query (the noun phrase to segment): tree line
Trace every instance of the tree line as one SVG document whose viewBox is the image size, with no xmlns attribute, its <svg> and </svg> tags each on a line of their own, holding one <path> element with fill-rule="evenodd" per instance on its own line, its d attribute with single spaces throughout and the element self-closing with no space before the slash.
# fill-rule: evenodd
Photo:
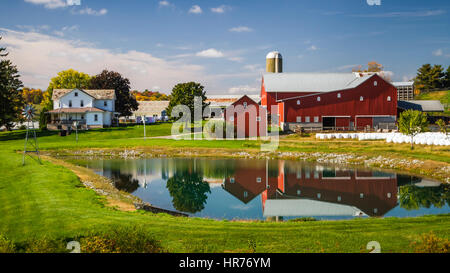
<svg viewBox="0 0 450 273">
<path fill-rule="evenodd" d="M 423 64 L 418 70 L 417 75 L 414 79 L 416 89 L 423 91 L 428 91 L 436 89 L 440 89 L 449 88 L 450 90 L 450 65 L 445 72 L 443 65 L 439 65 Z"/>
</svg>

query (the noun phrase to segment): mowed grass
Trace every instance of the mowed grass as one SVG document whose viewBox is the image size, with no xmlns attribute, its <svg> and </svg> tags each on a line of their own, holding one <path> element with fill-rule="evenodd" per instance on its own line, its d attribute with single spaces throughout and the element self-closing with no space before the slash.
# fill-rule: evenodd
<svg viewBox="0 0 450 273">
<path fill-rule="evenodd" d="M 15 151 L 23 149 L 23 139 L 0 141 L 0 205 L 0 233 L 18 243 L 45 237 L 70 240 L 91 232 L 112 230 L 122 226 L 139 226 L 161 242 L 163 247 L 170 252 L 247 252 L 251 250 L 249 242 L 256 243 L 256 252 L 364 252 L 367 243 L 371 241 L 381 242 L 382 252 L 412 252 L 412 242 L 419 240 L 420 235 L 432 231 L 439 237 L 450 238 L 450 215 L 399 219 L 395 218 L 379 219 L 362 219 L 346 221 L 292 222 L 281 223 L 259 222 L 234 222 L 192 218 L 178 218 L 167 215 L 157 215 L 141 212 L 123 212 L 104 206 L 104 199 L 82 185 L 74 173 L 65 168 L 46 162 L 42 166 L 28 157 L 26 166 L 22 166 L 22 155 Z M 219 149 L 227 149 L 239 151 L 258 150 L 260 142 L 248 141 L 179 141 L 164 139 L 139 140 L 138 127 L 108 132 L 92 131 L 83 133 L 78 144 L 74 140 L 74 136 L 62 137 L 53 134 L 38 138 L 40 146 L 45 149 L 115 148 L 120 147 L 146 147 L 198 148 L 209 149 L 213 152 Z M 317 151 L 348 152 L 361 152 L 365 150 L 382 154 L 391 149 L 399 155 L 407 151 L 404 146 L 380 148 L 385 143 L 377 142 L 328 142 L 320 142 L 313 139 L 289 138 L 281 141 L 280 150 Z M 429 151 L 423 147 L 419 147 L 407 156 L 418 157 L 422 154 L 429 154 L 446 163 L 448 159 L 448 150 L 439 150 Z M 152 129 L 156 132 L 156 127 L 148 126 Z"/>
</svg>

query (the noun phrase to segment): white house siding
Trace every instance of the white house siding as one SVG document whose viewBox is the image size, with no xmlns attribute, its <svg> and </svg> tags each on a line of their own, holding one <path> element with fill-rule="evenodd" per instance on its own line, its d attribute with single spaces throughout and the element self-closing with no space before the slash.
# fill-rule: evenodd
<svg viewBox="0 0 450 273">
<path fill-rule="evenodd" d="M 103 120 L 103 113 L 99 112 L 98 113 L 92 112 L 86 114 L 87 124 L 87 125 L 92 126 L 102 126 L 104 125 Z M 97 115 L 97 121 L 95 121 L 95 115 Z"/>
<path fill-rule="evenodd" d="M 94 107 L 93 104 L 93 98 L 82 91 L 78 90 L 75 89 L 58 100 L 55 100 L 54 105 L 54 110 L 61 108 L 75 108 L 90 107 Z M 72 101 L 72 107 L 68 106 L 70 105 L 70 101 Z M 81 101 L 83 101 L 83 106 L 81 106 Z M 75 96 L 75 93 L 78 93 L 78 96 Z"/>
<path fill-rule="evenodd" d="M 114 100 L 99 100 L 95 100 L 94 103 L 94 107 L 97 108 L 107 111 L 112 112 L 116 111 L 115 110 L 115 104 Z M 104 103 L 105 101 L 107 102 L 107 106 L 104 105 Z"/>
<path fill-rule="evenodd" d="M 104 112 L 103 115 L 103 125 L 107 126 L 111 126 L 112 124 L 112 113 L 110 112 Z"/>
</svg>

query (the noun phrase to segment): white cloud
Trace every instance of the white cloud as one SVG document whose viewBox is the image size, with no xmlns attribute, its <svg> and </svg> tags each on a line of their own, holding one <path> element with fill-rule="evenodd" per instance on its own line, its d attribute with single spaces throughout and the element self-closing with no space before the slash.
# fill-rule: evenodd
<svg viewBox="0 0 450 273">
<path fill-rule="evenodd" d="M 434 51 L 431 53 L 435 56 L 442 56 L 443 54 L 443 50 L 442 49 L 438 49 Z"/>
<path fill-rule="evenodd" d="M 239 27 L 235 27 L 228 30 L 231 32 L 239 32 L 237 33 L 246 32 L 251 32 L 254 30 L 246 26 L 237 26 Z"/>
<path fill-rule="evenodd" d="M 26 31 L 39 33 L 43 31 L 47 31 L 50 30 L 50 26 L 46 25 L 39 25 L 35 26 L 31 25 L 17 25 L 16 27 L 22 30 L 26 30 Z"/>
<path fill-rule="evenodd" d="M 172 4 L 168 1 L 163 0 L 165 1 L 160 1 L 159 4 L 160 7 L 167 7 L 171 5 Z"/>
<path fill-rule="evenodd" d="M 203 12 L 200 6 L 196 5 L 195 5 L 191 7 L 189 11 L 189 13 L 196 14 L 201 14 Z"/>
<path fill-rule="evenodd" d="M 108 10 L 104 8 L 99 10 L 94 10 L 88 7 L 77 11 L 73 11 L 73 13 L 77 14 L 86 15 L 90 15 L 99 16 L 106 15 L 108 12 Z"/>
<path fill-rule="evenodd" d="M 239 85 L 241 86 L 237 86 L 229 88 L 228 92 L 231 94 L 245 94 L 256 93 L 260 91 L 261 90 L 257 87 L 252 86 L 248 85 Z"/>
<path fill-rule="evenodd" d="M 199 57 L 210 58 L 220 58 L 224 57 L 224 53 L 213 48 L 205 50 L 204 50 L 195 54 L 195 55 Z"/>
<path fill-rule="evenodd" d="M 170 61 L 156 57 L 148 53 L 132 50 L 125 52 L 118 52 L 108 49 L 95 47 L 88 43 L 54 37 L 48 35 L 37 33 L 16 31 L 0 28 L 2 38 L 2 45 L 6 46 L 10 53 L 9 58 L 18 68 L 25 86 L 46 89 L 51 78 L 56 76 L 58 72 L 71 68 L 92 75 L 98 74 L 104 69 L 113 70 L 119 72 L 125 77 L 129 78 L 133 89 L 144 89 L 153 86 L 160 86 L 162 91 L 170 91 L 175 84 L 185 81 L 197 81 L 206 84 L 211 83 L 216 86 L 220 86 L 214 77 L 206 75 L 203 66 L 180 63 L 176 61 Z"/>
<path fill-rule="evenodd" d="M 308 49 L 308 50 L 313 51 L 314 51 L 318 50 L 318 47 L 314 45 L 311 45 Z"/>
<path fill-rule="evenodd" d="M 226 12 L 227 10 L 231 10 L 231 8 L 230 7 L 225 5 L 221 5 L 221 6 L 215 8 L 211 8 L 211 10 L 212 12 L 221 14 Z"/>
<path fill-rule="evenodd" d="M 437 16 L 445 14 L 447 12 L 444 10 L 420 10 L 422 11 L 402 12 L 404 11 L 398 12 L 379 13 L 369 14 L 364 14 L 352 15 L 355 17 L 377 18 L 388 18 L 409 17 L 424 17 Z"/>
<path fill-rule="evenodd" d="M 62 8 L 67 6 L 67 2 L 64 0 L 25 0 L 25 2 L 26 2 L 38 5 L 44 5 L 45 8 L 50 9 Z"/>
</svg>

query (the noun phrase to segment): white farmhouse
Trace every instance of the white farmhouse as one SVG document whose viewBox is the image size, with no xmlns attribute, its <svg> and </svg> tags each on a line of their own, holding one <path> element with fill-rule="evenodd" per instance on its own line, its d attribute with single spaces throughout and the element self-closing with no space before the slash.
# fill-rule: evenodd
<svg viewBox="0 0 450 273">
<path fill-rule="evenodd" d="M 51 116 L 51 121 L 48 125 L 49 130 L 66 129 L 71 126 L 76 122 L 80 125 L 82 129 L 101 128 L 112 126 L 114 120 L 119 115 L 115 111 L 115 102 L 116 98 L 114 90 L 93 90 L 71 89 L 54 89 L 52 98 L 54 107 L 52 111 L 49 112 Z"/>
</svg>

